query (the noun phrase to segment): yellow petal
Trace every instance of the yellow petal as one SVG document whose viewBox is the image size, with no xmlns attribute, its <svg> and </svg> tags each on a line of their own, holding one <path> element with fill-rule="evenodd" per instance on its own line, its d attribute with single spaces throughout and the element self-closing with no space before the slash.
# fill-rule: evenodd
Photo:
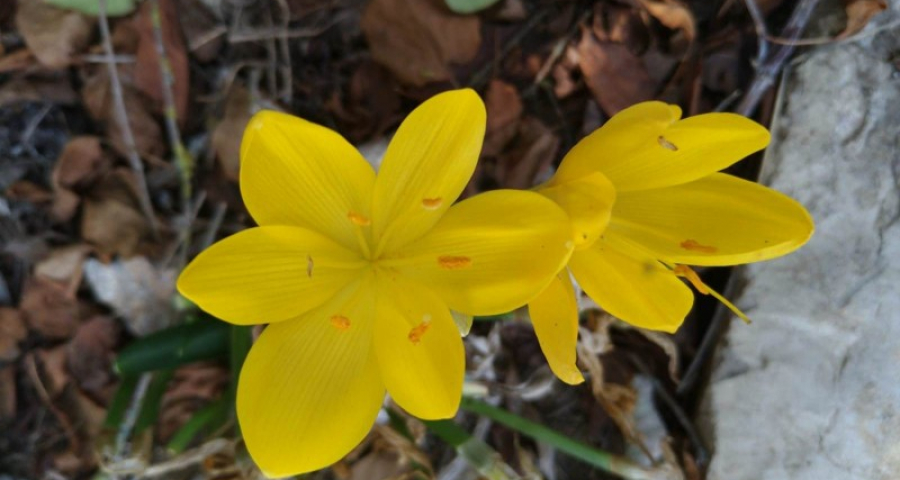
<svg viewBox="0 0 900 480">
<path fill-rule="evenodd" d="M 423 419 L 444 419 L 453 417 L 457 411 L 461 397 L 465 365 L 465 358 L 462 340 L 448 308 L 436 295 L 427 289 L 410 282 L 385 276 L 379 278 L 379 293 L 375 334 L 375 348 L 384 384 L 392 398 L 410 414 Z"/>
<path fill-rule="evenodd" d="M 431 228 L 457 199 L 472 175 L 480 152 L 485 131 L 486 117 L 484 104 L 473 90 L 465 89 L 439 94 L 424 102 L 405 119 L 388 146 L 375 184 L 373 229 L 380 242 L 377 252 L 390 252 L 420 236 Z"/>
<path fill-rule="evenodd" d="M 693 296 L 691 290 L 668 269 L 647 253 L 608 232 L 591 247 L 574 253 L 569 266 L 579 284 L 590 297 L 609 313 L 630 324 L 643 328 L 673 332 L 680 326 L 692 306 Z"/>
<path fill-rule="evenodd" d="M 724 174 L 717 173 L 691 183 L 659 189 L 621 194 L 617 202 L 609 229 L 641 245 L 659 259 L 671 263 L 711 266 L 733 265 L 771 259 L 792 252 L 807 242 L 814 230 L 813 222 L 807 211 L 796 201 L 776 191 L 755 183 Z"/>
<path fill-rule="evenodd" d="M 186 297 L 214 316 L 232 323 L 244 325 L 275 322 L 298 316 L 322 304 L 361 273 L 361 269 L 366 265 L 358 255 L 320 234 L 303 228 L 282 226 L 269 226 L 248 229 L 216 243 L 196 257 L 181 274 L 177 283 L 178 290 Z"/>
<path fill-rule="evenodd" d="M 539 187 L 536 191 L 557 203 L 568 215 L 572 222 L 573 238 L 576 247 L 584 247 L 588 246 L 598 239 L 609 222 L 616 195 L 613 185 L 602 173 L 596 172 L 564 183 L 556 182 Z"/>
<path fill-rule="evenodd" d="M 433 230 L 394 256 L 383 261 L 385 266 L 395 266 L 404 274 L 428 286 L 453 310 L 472 315 L 491 315 L 504 313 L 523 305 L 536 296 L 565 264 L 573 246 L 570 223 L 564 212 L 553 202 L 533 192 L 505 190 L 484 193 L 460 202 L 449 210 Z"/>
<path fill-rule="evenodd" d="M 383 401 L 384 389 L 371 345 L 374 324 L 372 286 L 359 288 L 348 288 L 325 305 L 298 319 L 271 325 L 264 331 L 249 353 L 240 375 L 236 404 L 238 417 L 248 451 L 261 470 L 269 477 L 283 477 L 319 469 L 338 461 L 363 439 L 373 424 Z M 336 315 L 347 319 L 346 329 L 333 321 Z"/>
<path fill-rule="evenodd" d="M 678 107 L 658 102 L 645 102 L 629 108 L 616 115 L 603 126 L 579 142 L 564 158 L 554 181 L 569 181 L 596 171 L 604 173 L 619 192 L 656 188 L 690 182 L 720 170 L 751 154 L 766 147 L 771 136 L 764 127 L 742 116 L 729 113 L 708 113 L 678 121 L 681 112 Z"/>
<path fill-rule="evenodd" d="M 370 219 L 370 203 L 375 180 L 374 171 L 357 150 L 336 132 L 296 117 L 272 111 L 262 111 L 252 118 L 246 129 L 241 146 L 240 185 L 243 199 L 249 211 L 259 225 L 291 225 L 305 227 L 329 236 L 348 248 L 358 248 L 357 229 L 364 228 L 354 218 Z"/>
<path fill-rule="evenodd" d="M 584 378 L 576 365 L 576 347 L 578 335 L 578 314 L 577 301 L 568 271 L 564 269 L 557 275 L 544 291 L 528 304 L 529 313 L 542 351 L 555 375 L 563 382 L 574 385 L 584 382 Z"/>
</svg>

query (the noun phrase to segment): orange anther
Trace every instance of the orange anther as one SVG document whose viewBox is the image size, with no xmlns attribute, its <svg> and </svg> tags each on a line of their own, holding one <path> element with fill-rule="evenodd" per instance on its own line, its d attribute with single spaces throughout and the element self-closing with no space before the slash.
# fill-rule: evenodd
<svg viewBox="0 0 900 480">
<path fill-rule="evenodd" d="M 413 345 L 418 345 L 420 342 L 422 337 L 427 331 L 431 324 L 427 322 L 423 322 L 418 325 L 410 330 L 408 337 L 409 341 L 413 343 Z"/>
<path fill-rule="evenodd" d="M 673 272 L 678 276 L 687 279 L 699 293 L 706 295 L 710 295 L 710 290 L 700 278 L 698 274 L 688 266 L 678 264 L 674 267 Z"/>
<path fill-rule="evenodd" d="M 432 210 L 438 209 L 442 204 L 443 200 L 440 196 L 435 198 L 422 198 L 422 205 L 425 209 Z"/>
<path fill-rule="evenodd" d="M 467 268 L 471 266 L 472 262 L 471 257 L 461 256 L 457 256 L 445 255 L 438 257 L 437 261 L 440 267 L 445 269 L 452 270 Z"/>
<path fill-rule="evenodd" d="M 362 226 L 367 226 L 371 224 L 371 220 L 367 217 L 356 212 L 350 211 L 347 215 L 351 222 L 357 225 Z"/>
<path fill-rule="evenodd" d="M 351 325 L 350 319 L 343 315 L 335 314 L 330 319 L 331 324 L 337 329 L 341 331 L 345 331 L 349 329 Z"/>
<path fill-rule="evenodd" d="M 693 239 L 688 239 L 680 243 L 680 247 L 686 250 L 699 252 L 711 254 L 716 252 L 717 248 L 713 246 L 703 245 Z"/>
</svg>

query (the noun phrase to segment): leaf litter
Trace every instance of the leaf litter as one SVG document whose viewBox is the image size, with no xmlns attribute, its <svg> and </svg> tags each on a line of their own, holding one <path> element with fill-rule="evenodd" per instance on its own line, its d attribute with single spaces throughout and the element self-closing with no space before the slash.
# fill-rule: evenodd
<svg viewBox="0 0 900 480">
<path fill-rule="evenodd" d="M 114 465 L 101 465 L 120 431 L 105 424 L 108 411 L 142 407 L 117 401 L 119 387 L 128 383 L 113 369 L 117 353 L 145 336 L 198 315 L 176 296 L 173 282 L 184 259 L 217 239 L 254 225 L 238 196 L 240 138 L 250 116 L 260 108 L 282 109 L 335 129 L 376 157 L 397 124 L 419 101 L 448 88 L 474 86 L 486 101 L 488 124 L 482 159 L 466 194 L 497 188 L 529 188 L 548 178 L 568 147 L 617 112 L 639 101 L 656 99 L 679 104 L 688 115 L 733 108 L 753 77 L 756 29 L 742 2 L 687 0 L 499 1 L 381 0 L 330 3 L 301 0 L 159 2 L 162 45 L 172 69 L 173 111 L 166 110 L 151 2 L 108 2 L 118 86 L 109 77 L 95 12 L 75 1 L 20 0 L 0 3 L 0 189 L 0 451 L 0 470 L 20 476 L 90 478 L 103 468 L 128 467 L 135 477 L 166 478 L 174 472 L 217 478 L 260 478 L 241 450 L 230 418 L 197 430 L 182 454 L 165 453 L 164 445 L 234 388 L 227 357 L 178 367 L 161 386 L 154 426 L 130 439 L 131 454 Z M 698 383 L 686 393 L 678 386 L 692 363 L 709 361 L 700 348 L 712 311 L 702 298 L 678 335 L 638 332 L 610 318 L 584 298 L 579 357 L 588 382 L 576 387 L 563 386 L 550 375 L 524 311 L 498 319 L 476 319 L 466 340 L 471 393 L 593 446 L 701 479 L 709 455 L 681 420 L 694 413 Z M 337 465 L 311 478 L 452 478 L 473 478 L 475 470 L 415 419 L 403 417 L 411 438 L 381 422 L 362 445 Z M 512 430 L 463 413 L 456 419 L 497 455 L 498 463 L 523 478 L 614 478 L 534 442 Z M 180 174 L 162 122 L 173 113 L 187 149 L 198 162 L 192 178 L 197 195 L 187 214 L 179 202 Z M 119 87 L 160 232 L 155 238 L 140 205 L 140 187 L 112 94 Z M 845 0 L 846 24 L 837 39 L 854 36 L 887 6 L 882 0 Z M 779 31 L 792 11 L 794 1 L 756 1 L 771 33 Z M 761 98 L 758 120 L 766 123 L 772 95 Z M 706 282 L 721 288 L 728 276 L 711 270 Z M 754 169 L 733 172 L 753 179 Z"/>
</svg>

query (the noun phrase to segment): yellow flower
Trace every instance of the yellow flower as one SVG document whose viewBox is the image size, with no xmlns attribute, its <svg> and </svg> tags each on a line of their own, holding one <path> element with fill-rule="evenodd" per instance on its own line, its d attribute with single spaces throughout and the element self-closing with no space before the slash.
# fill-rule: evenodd
<svg viewBox="0 0 900 480">
<path fill-rule="evenodd" d="M 744 318 L 728 301 L 706 287 L 687 265 L 724 266 L 767 260 L 790 253 L 804 244 L 813 233 L 813 222 L 807 211 L 796 201 L 764 186 L 717 172 L 767 145 L 770 137 L 765 128 L 741 116 L 725 113 L 711 113 L 680 120 L 681 111 L 677 106 L 648 101 L 622 111 L 574 147 L 563 160 L 555 176 L 536 190 L 557 202 L 571 215 L 575 250 L 569 262 L 545 291 L 529 304 L 529 311 L 542 348 L 555 375 L 571 384 L 584 381 L 575 364 L 575 347 L 578 333 L 577 306 L 569 271 L 586 293 L 610 314 L 638 327 L 673 332 L 681 325 L 693 302 L 693 293 L 678 277 L 685 277 L 701 294 L 713 294 Z"/>
<path fill-rule="evenodd" d="M 534 192 L 494 191 L 453 204 L 473 174 L 485 130 L 485 107 L 470 89 L 443 93 L 423 103 L 403 122 L 389 146 L 377 175 L 356 149 L 335 132 L 292 116 L 268 111 L 257 114 L 248 125 L 241 148 L 240 188 L 249 212 L 260 226 L 227 238 L 204 251 L 185 269 L 178 281 L 178 290 L 211 314 L 237 325 L 270 323 L 250 351 L 239 379 L 237 413 L 249 453 L 268 476 L 285 476 L 318 469 L 339 460 L 364 438 L 382 405 L 385 390 L 409 413 L 425 419 L 449 418 L 458 410 L 464 373 L 464 348 L 450 309 L 472 315 L 491 315 L 511 310 L 534 298 L 564 265 L 572 251 L 567 214 L 556 205 Z"/>
</svg>

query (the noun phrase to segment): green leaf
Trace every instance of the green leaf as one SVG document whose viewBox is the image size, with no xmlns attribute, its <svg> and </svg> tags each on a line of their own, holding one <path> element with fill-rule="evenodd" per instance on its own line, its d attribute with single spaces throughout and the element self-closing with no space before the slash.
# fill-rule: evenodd
<svg viewBox="0 0 900 480">
<path fill-rule="evenodd" d="M 178 325 L 152 334 L 135 341 L 121 351 L 115 363 L 116 370 L 123 376 L 131 376 L 150 371 L 175 368 L 179 366 L 197 361 L 223 357 L 228 353 L 230 341 L 230 325 L 220 321 L 206 318 L 202 318 L 192 323 Z"/>
<path fill-rule="evenodd" d="M 138 376 L 124 376 L 121 380 L 108 409 L 106 418 L 103 426 L 110 429 L 117 429 L 121 423 L 132 397 L 134 391 L 137 385 Z"/>
<path fill-rule="evenodd" d="M 499 2 L 499 0 L 445 0 L 448 7 L 453 12 L 461 14 L 471 14 L 488 8 Z"/>
<path fill-rule="evenodd" d="M 134 428 L 134 434 L 139 434 L 155 423 L 159 414 L 163 396 L 166 392 L 166 388 L 174 373 L 174 370 L 169 369 L 161 371 L 155 373 L 145 394 Z"/>
<path fill-rule="evenodd" d="M 449 420 L 438 420 L 436 421 L 423 421 L 427 428 L 441 439 L 455 448 L 458 454 L 478 472 L 483 477 L 490 480 L 510 480 L 519 477 L 511 467 L 502 461 L 501 456 L 487 444 L 479 439 L 472 436 L 460 426 Z"/>
<path fill-rule="evenodd" d="M 42 0 L 46 3 L 60 8 L 77 11 L 85 14 L 95 16 L 99 15 L 99 0 Z M 136 0 L 106 0 L 106 10 L 107 16 L 112 17 L 127 15 L 136 9 Z"/>
<path fill-rule="evenodd" d="M 183 452 L 190 444 L 193 439 L 205 428 L 210 431 L 215 429 L 222 425 L 227 420 L 229 409 L 232 405 L 227 395 L 207 405 L 196 412 L 191 419 L 182 426 L 173 436 L 167 445 L 169 452 L 176 454 Z"/>
</svg>

